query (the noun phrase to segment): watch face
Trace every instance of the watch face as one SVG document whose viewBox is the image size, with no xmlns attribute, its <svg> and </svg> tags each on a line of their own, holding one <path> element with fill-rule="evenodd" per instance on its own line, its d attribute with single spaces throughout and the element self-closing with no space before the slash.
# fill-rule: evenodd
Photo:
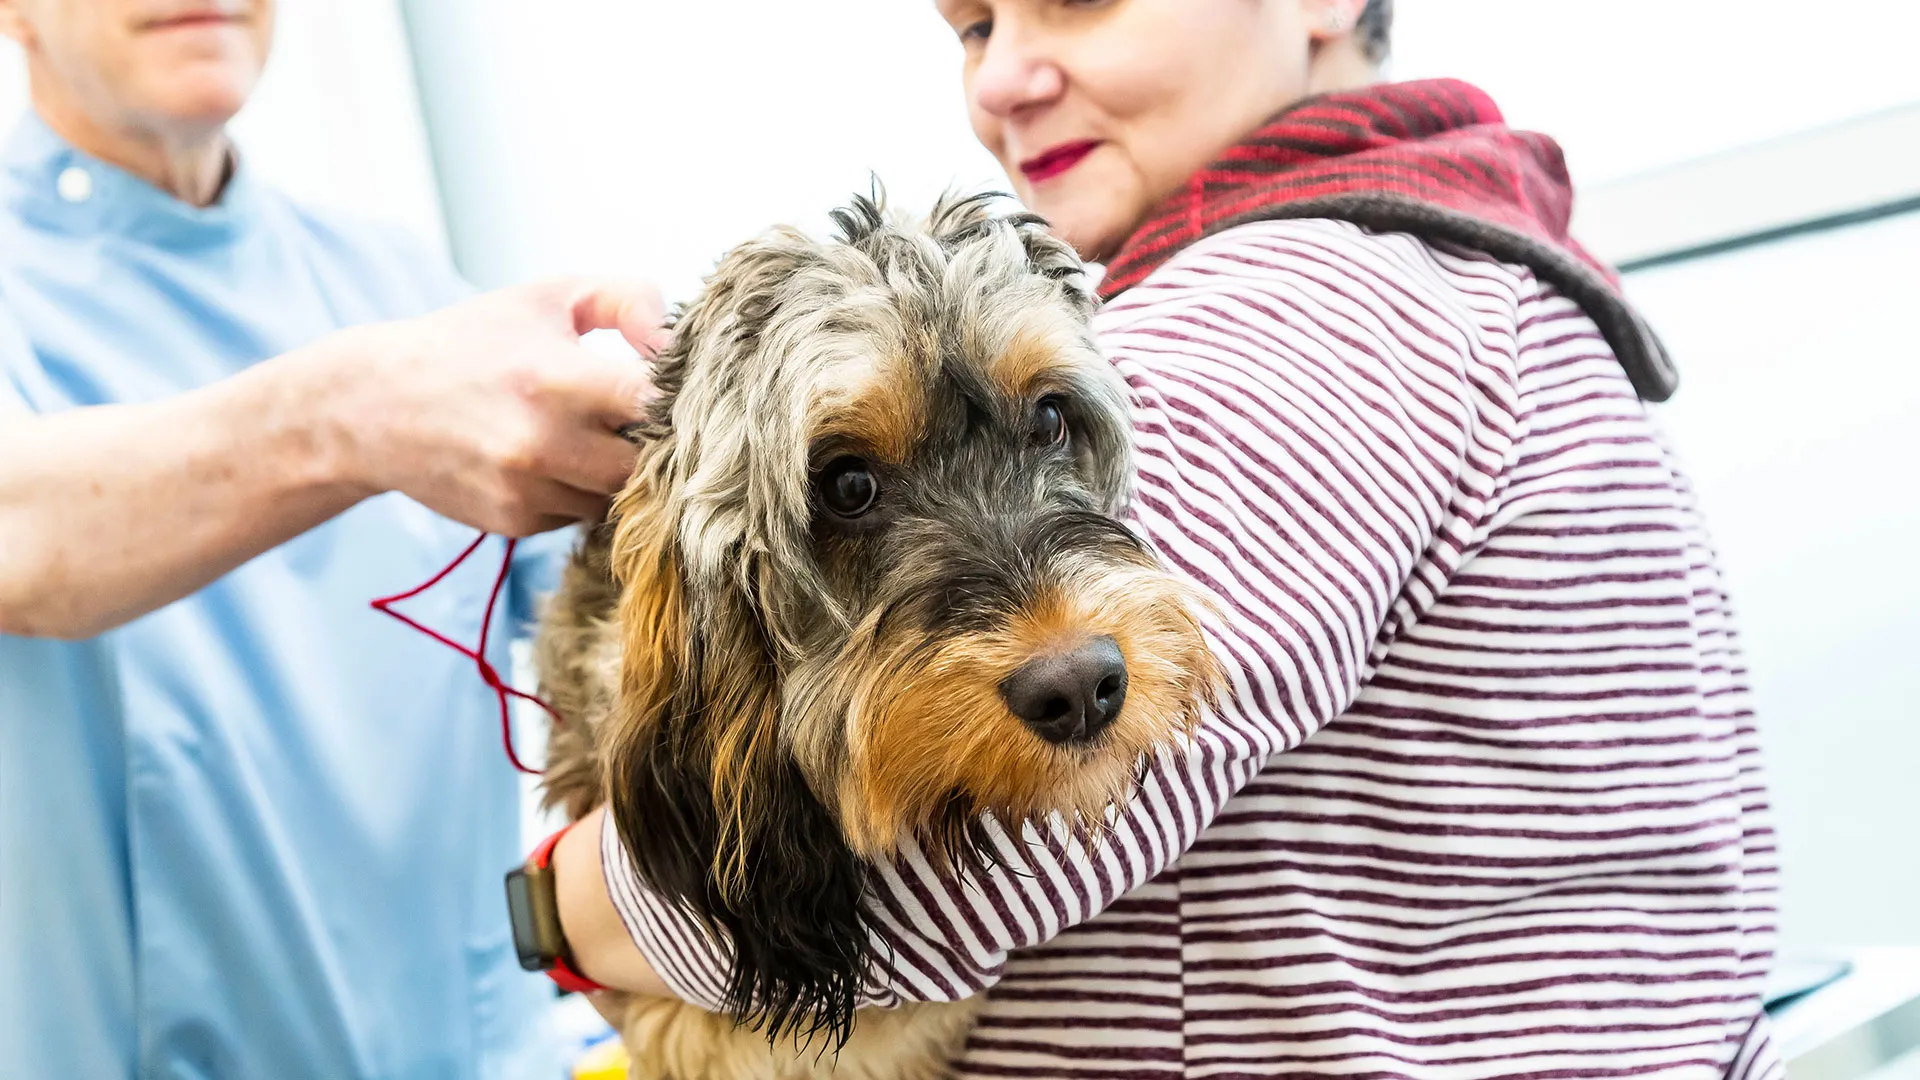
<svg viewBox="0 0 1920 1080">
<path fill-rule="evenodd" d="M 559 927 L 551 895 L 552 883 L 550 874 L 521 867 L 509 872 L 505 880 L 508 911 L 515 947 L 521 967 L 529 971 L 543 971 L 552 967 L 559 956 Z"/>
</svg>

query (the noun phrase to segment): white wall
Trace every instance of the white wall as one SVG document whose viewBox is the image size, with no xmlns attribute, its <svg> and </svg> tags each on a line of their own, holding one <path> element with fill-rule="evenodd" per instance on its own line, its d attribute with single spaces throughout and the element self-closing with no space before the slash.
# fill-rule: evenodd
<svg viewBox="0 0 1920 1080">
<path fill-rule="evenodd" d="M 1514 126 L 1547 131 L 1563 144 L 1577 185 L 1589 185 L 1920 99 L 1920 4 L 1909 0 L 1869 0 L 1824 4 L 1785 0 L 1398 0 L 1394 77 L 1415 78 L 1449 75 L 1475 81 L 1495 97 Z"/>
<path fill-rule="evenodd" d="M 1782 929 L 1791 944 L 1920 944 L 1920 720 L 1920 697 L 1912 678 L 1920 642 L 1920 578 L 1912 570 L 1920 522 L 1920 342 L 1913 319 L 1920 213 L 1631 275 L 1627 288 L 1681 365 L 1683 390 L 1657 413 L 1687 463 L 1719 550 L 1749 658 L 1785 862 Z"/>
<path fill-rule="evenodd" d="M 406 0 L 460 263 L 474 279 L 493 285 L 541 274 L 583 270 L 641 274 L 662 282 L 670 298 L 686 298 L 723 251 L 777 221 L 825 228 L 825 214 L 879 173 L 902 206 L 925 206 L 945 185 L 1002 182 L 996 165 L 971 139 L 959 93 L 959 46 L 928 0 L 836 0 L 831 4 L 770 0 L 692 4 L 679 0 L 547 0 L 535 10 L 517 0 Z"/>
<path fill-rule="evenodd" d="M 404 226 L 437 245 L 445 242 L 444 225 L 397 0 L 280 0 L 275 48 L 265 76 L 252 102 L 235 121 L 234 136 L 252 168 L 300 199 Z M 0 41 L 0 125 L 9 130 L 28 102 L 22 54 L 9 42 Z"/>
</svg>

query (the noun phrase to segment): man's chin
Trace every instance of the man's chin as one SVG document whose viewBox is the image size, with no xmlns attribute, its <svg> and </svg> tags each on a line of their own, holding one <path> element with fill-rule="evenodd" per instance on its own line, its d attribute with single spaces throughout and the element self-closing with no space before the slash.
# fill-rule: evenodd
<svg viewBox="0 0 1920 1080">
<path fill-rule="evenodd" d="M 167 92 L 152 104 L 151 113 L 168 126 L 186 131 L 211 131 L 224 127 L 245 105 L 252 92 L 254 79 L 221 73 L 201 72 L 181 77 L 166 87 Z"/>
</svg>

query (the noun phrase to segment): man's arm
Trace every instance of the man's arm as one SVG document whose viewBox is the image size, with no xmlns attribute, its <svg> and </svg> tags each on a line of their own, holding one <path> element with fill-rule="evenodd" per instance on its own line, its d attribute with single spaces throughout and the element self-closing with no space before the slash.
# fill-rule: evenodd
<svg viewBox="0 0 1920 1080">
<path fill-rule="evenodd" d="M 633 449 L 614 432 L 635 417 L 650 385 L 644 367 L 606 358 L 580 345 L 579 335 L 595 328 L 617 328 L 642 347 L 659 328 L 661 306 L 651 288 L 562 282 L 496 292 L 419 319 L 348 330 L 192 393 L 150 404 L 94 407 L 0 422 L 0 632 L 64 638 L 97 634 L 193 592 L 224 573 L 381 491 L 401 491 L 442 514 L 492 532 L 526 536 L 601 513 L 603 499 L 626 481 Z"/>
</svg>

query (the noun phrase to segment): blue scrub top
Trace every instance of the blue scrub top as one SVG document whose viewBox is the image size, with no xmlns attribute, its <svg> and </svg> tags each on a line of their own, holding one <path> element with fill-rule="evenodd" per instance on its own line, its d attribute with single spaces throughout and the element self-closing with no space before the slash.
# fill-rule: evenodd
<svg viewBox="0 0 1920 1080">
<path fill-rule="evenodd" d="M 542 1035 L 550 985 L 519 970 L 511 949 L 500 876 L 521 857 L 517 781 L 498 744 L 496 703 L 466 660 L 368 608 L 368 600 L 420 584 L 474 536 L 401 496 L 384 495 L 250 562 L 197 593 L 91 641 L 63 642 L 0 636 L 0 1076 L 27 1078 L 557 1077 Z M 218 205 L 197 210 L 67 144 L 31 118 L 5 147 L 0 184 L 0 425 L 29 412 L 160 399 L 210 383 L 348 325 L 424 313 L 467 291 L 442 261 L 400 235 L 298 207 L 238 166 Z M 465 641 L 476 635 L 502 542 L 492 539 L 461 572 L 403 609 Z M 534 589 L 547 585 L 564 537 L 523 545 L 511 606 L 524 615 Z M 505 670 L 509 618 L 496 631 L 492 657 Z"/>
</svg>

